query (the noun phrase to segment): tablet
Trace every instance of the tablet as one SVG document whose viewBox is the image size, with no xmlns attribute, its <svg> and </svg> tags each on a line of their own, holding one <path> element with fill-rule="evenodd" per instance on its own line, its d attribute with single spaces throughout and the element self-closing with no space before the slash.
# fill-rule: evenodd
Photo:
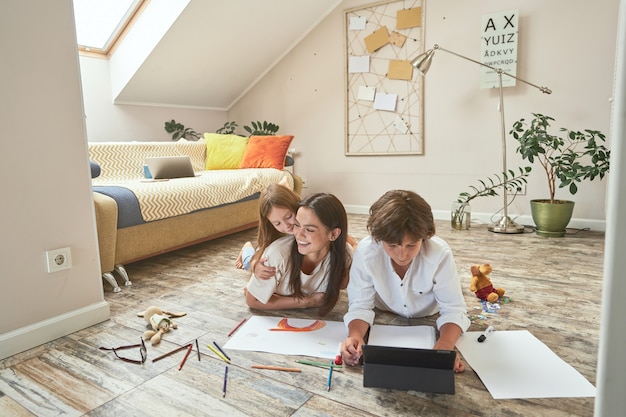
<svg viewBox="0 0 626 417">
<path fill-rule="evenodd" d="M 381 346 L 371 345 L 363 345 L 362 349 L 363 355 L 363 387 L 369 387 L 384 388 L 425 392 L 452 394 L 455 392 L 454 367 L 456 351 Z"/>
</svg>

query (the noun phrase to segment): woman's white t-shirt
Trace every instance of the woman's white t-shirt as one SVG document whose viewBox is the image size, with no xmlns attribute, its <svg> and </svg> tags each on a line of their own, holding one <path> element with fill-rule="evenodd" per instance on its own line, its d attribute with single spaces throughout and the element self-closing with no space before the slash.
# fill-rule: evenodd
<svg viewBox="0 0 626 417">
<path fill-rule="evenodd" d="M 287 296 L 292 295 L 289 285 L 289 277 L 291 272 L 290 261 L 290 256 L 294 240 L 294 235 L 288 235 L 280 238 L 271 243 L 266 249 L 262 257 L 267 258 L 265 264 L 276 268 L 276 275 L 269 279 L 265 280 L 257 278 L 253 273 L 248 283 L 247 288 L 248 292 L 263 304 L 267 303 L 273 294 Z M 302 293 L 306 295 L 318 292 L 325 292 L 328 284 L 328 272 L 330 265 L 330 253 L 328 253 L 321 263 L 319 263 L 311 274 L 300 273 Z"/>
</svg>

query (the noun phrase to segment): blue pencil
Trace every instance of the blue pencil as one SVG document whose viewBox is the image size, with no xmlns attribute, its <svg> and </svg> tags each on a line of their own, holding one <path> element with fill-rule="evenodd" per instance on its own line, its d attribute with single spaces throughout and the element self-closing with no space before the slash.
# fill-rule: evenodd
<svg viewBox="0 0 626 417">
<path fill-rule="evenodd" d="M 327 383 L 327 391 L 330 391 L 331 386 L 331 382 L 332 378 L 334 361 L 332 360 L 331 360 L 329 369 L 329 373 Z"/>
<path fill-rule="evenodd" d="M 227 382 L 228 370 L 228 366 L 225 366 L 224 380 L 223 385 L 223 397 L 225 397 L 226 393 Z"/>
<path fill-rule="evenodd" d="M 214 340 L 213 343 L 218 350 L 230 361 L 231 359 L 222 349 Z"/>
</svg>

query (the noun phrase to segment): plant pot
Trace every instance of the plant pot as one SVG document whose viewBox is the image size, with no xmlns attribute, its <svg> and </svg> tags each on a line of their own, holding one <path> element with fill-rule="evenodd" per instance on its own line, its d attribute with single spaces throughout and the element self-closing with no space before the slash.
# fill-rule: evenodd
<svg viewBox="0 0 626 417">
<path fill-rule="evenodd" d="M 467 230 L 470 228 L 471 220 L 471 208 L 469 204 L 463 203 L 453 202 L 451 210 L 451 228 L 458 230 Z"/>
<path fill-rule="evenodd" d="M 574 202 L 566 200 L 557 200 L 553 203 L 550 203 L 550 200 L 530 200 L 532 218 L 537 228 L 535 234 L 545 237 L 563 237 L 565 234 L 565 230 L 571 219 L 574 207 Z"/>
</svg>

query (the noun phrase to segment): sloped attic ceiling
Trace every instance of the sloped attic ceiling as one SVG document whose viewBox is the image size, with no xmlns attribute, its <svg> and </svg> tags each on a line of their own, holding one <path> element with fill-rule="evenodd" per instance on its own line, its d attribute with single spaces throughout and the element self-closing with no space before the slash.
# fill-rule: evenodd
<svg viewBox="0 0 626 417">
<path fill-rule="evenodd" d="M 335 0 L 191 0 L 161 39 L 120 89 L 115 99 L 115 103 L 126 103 L 161 106 L 175 106 L 221 110 L 227 110 L 342 1 Z M 149 13 L 144 12 L 141 18 L 149 18 Z"/>
</svg>

